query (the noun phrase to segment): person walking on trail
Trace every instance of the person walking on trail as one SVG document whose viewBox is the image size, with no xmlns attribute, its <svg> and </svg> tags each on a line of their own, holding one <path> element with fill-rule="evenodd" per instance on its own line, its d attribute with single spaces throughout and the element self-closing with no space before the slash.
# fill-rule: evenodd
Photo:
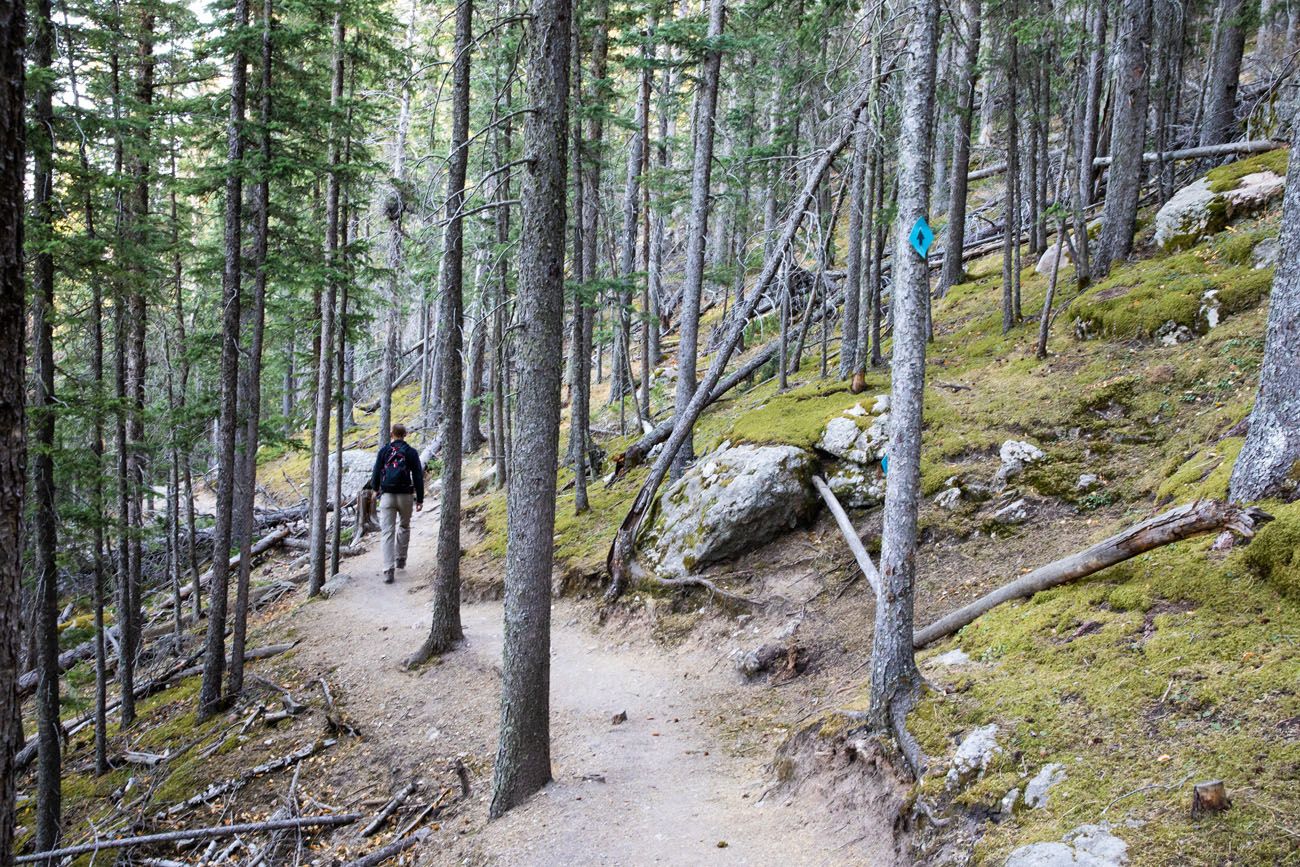
<svg viewBox="0 0 1300 867">
<path fill-rule="evenodd" d="M 378 507 L 385 583 L 394 583 L 395 569 L 405 569 L 410 536 L 410 523 L 413 504 L 415 511 L 422 511 L 424 492 L 423 470 L 418 452 L 405 442 L 406 428 L 401 424 L 394 424 L 391 430 L 391 441 L 379 449 L 371 480 L 371 487 L 380 494 Z"/>
</svg>

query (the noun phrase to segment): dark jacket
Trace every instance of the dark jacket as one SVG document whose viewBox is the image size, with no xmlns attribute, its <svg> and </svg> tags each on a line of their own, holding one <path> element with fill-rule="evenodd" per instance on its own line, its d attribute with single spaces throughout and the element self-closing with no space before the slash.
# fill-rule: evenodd
<svg viewBox="0 0 1300 867">
<path fill-rule="evenodd" d="M 403 440 L 395 440 L 379 449 L 371 479 L 371 488 L 380 493 L 409 494 L 414 493 L 416 503 L 422 503 L 424 496 L 424 484 L 423 471 L 419 453 Z M 398 483 L 382 486 L 383 469 L 390 452 L 393 447 L 404 449 L 408 471 L 405 479 Z"/>
</svg>

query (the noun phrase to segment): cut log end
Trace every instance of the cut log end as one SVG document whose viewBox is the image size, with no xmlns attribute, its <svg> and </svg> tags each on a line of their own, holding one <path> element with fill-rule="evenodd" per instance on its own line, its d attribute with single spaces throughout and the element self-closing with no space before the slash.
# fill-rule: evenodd
<svg viewBox="0 0 1300 867">
<path fill-rule="evenodd" d="M 1225 812 L 1231 805 L 1223 780 L 1215 780 L 1195 784 L 1192 793 L 1191 816 L 1195 819 L 1211 813 Z"/>
</svg>

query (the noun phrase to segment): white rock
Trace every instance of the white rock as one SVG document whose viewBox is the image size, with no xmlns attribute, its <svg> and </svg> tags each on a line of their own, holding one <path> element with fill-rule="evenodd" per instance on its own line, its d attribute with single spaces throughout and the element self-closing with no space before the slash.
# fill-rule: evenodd
<svg viewBox="0 0 1300 867">
<path fill-rule="evenodd" d="M 889 411 L 890 407 L 890 396 L 887 394 L 881 394 L 876 396 L 871 410 L 872 414 L 878 415 Z"/>
<path fill-rule="evenodd" d="M 1026 522 L 1030 515 L 1027 502 L 1022 497 L 996 511 L 991 518 L 994 522 L 1004 525 L 1017 525 Z"/>
<path fill-rule="evenodd" d="M 828 423 L 818 444 L 818 448 L 839 458 L 847 458 L 860 434 L 860 430 L 856 422 L 849 418 L 841 416 L 831 419 Z"/>
<path fill-rule="evenodd" d="M 1286 179 L 1270 171 L 1263 171 L 1248 174 L 1240 178 L 1235 188 L 1222 194 L 1228 206 L 1228 218 L 1231 219 L 1239 215 L 1257 212 L 1284 193 Z"/>
<path fill-rule="evenodd" d="M 889 440 L 889 413 L 885 412 L 875 418 L 870 426 L 859 434 L 854 445 L 854 450 L 859 455 L 849 457 L 861 463 L 873 463 L 883 456 Z"/>
<path fill-rule="evenodd" d="M 1052 243 L 1042 254 L 1035 267 L 1036 273 L 1049 276 L 1058 258 L 1058 244 Z M 1062 250 L 1065 258 L 1072 264 L 1072 260 L 1068 248 Z M 1057 273 L 1065 267 L 1065 262 L 1063 262 Z"/>
<path fill-rule="evenodd" d="M 962 500 L 962 493 L 959 487 L 949 487 L 935 496 L 933 500 L 934 504 L 946 510 L 952 511 L 959 508 Z"/>
<path fill-rule="evenodd" d="M 1163 346 L 1172 346 L 1191 341 L 1196 337 L 1195 333 L 1185 325 L 1169 320 L 1156 331 L 1155 336 Z"/>
<path fill-rule="evenodd" d="M 1165 250 L 1176 250 L 1192 246 L 1200 240 L 1221 230 L 1232 220 L 1264 209 L 1284 192 L 1285 179 L 1269 170 L 1243 176 L 1232 190 L 1220 193 L 1211 190 L 1209 180 L 1203 177 L 1180 190 L 1156 213 L 1154 243 Z"/>
<path fill-rule="evenodd" d="M 870 508 L 884 501 L 884 474 L 877 468 L 848 464 L 840 468 L 826 480 L 828 485 L 842 503 L 854 508 Z"/>
<path fill-rule="evenodd" d="M 1252 266 L 1256 269 L 1275 267 L 1278 262 L 1280 250 L 1279 240 L 1275 238 L 1261 240 L 1252 250 Z"/>
<path fill-rule="evenodd" d="M 957 749 L 946 777 L 946 782 L 949 788 L 963 786 L 981 777 L 988 767 L 995 755 L 1002 752 L 996 741 L 998 727 L 995 723 L 976 728 L 968 733 Z"/>
<path fill-rule="evenodd" d="M 1006 795 L 1000 800 L 999 811 L 1001 815 L 1007 816 L 1012 814 L 1019 799 L 1020 791 L 1019 787 L 1014 787 L 1006 793 Z"/>
<path fill-rule="evenodd" d="M 1001 445 L 999 452 L 1000 458 L 1004 465 L 1014 462 L 1025 464 L 1043 460 L 1046 456 L 1042 450 L 1030 443 L 1023 441 L 1008 440 Z"/>
<path fill-rule="evenodd" d="M 867 411 L 860 402 L 845 411 L 844 415 L 852 417 L 861 417 L 866 415 Z"/>
<path fill-rule="evenodd" d="M 714 452 L 665 491 L 657 505 L 654 520 L 647 529 L 633 565 L 634 573 L 673 577 L 688 576 L 707 564 L 726 560 L 764 544 L 810 516 L 818 499 L 810 484 L 816 461 L 810 453 L 792 446 L 764 446 L 742 445 Z"/>
<path fill-rule="evenodd" d="M 1063 842 L 1037 843 L 1020 847 L 1012 851 L 1006 862 L 1006 867 L 1123 867 L 1128 863 L 1127 844 L 1121 839 L 1113 835 L 1107 826 L 1086 824 L 1078 827 L 1065 835 Z"/>
<path fill-rule="evenodd" d="M 352 577 L 345 573 L 337 573 L 322 585 L 319 592 L 320 596 L 326 599 L 332 598 L 338 595 L 351 585 L 353 581 Z"/>
<path fill-rule="evenodd" d="M 1199 313 L 1202 318 L 1206 321 L 1207 327 L 1211 329 L 1215 327 L 1219 324 L 1219 303 L 1217 300 L 1218 289 L 1210 289 L 1205 292 L 1202 297 L 1202 304 Z"/>
<path fill-rule="evenodd" d="M 1100 478 L 1095 474 L 1089 473 L 1084 473 L 1079 476 L 1075 486 L 1075 491 L 1085 492 L 1097 487 L 1101 482 Z"/>
<path fill-rule="evenodd" d="M 1060 763 L 1047 763 L 1025 786 L 1024 800 L 1029 807 L 1036 809 L 1047 805 L 1049 790 L 1067 779 L 1065 768 Z"/>
</svg>

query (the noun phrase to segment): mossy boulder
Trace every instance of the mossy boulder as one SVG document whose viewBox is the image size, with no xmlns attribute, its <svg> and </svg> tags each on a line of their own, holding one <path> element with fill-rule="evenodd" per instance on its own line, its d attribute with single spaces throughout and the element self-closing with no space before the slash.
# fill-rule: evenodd
<svg viewBox="0 0 1300 867">
<path fill-rule="evenodd" d="M 1156 213 L 1154 242 L 1158 247 L 1171 252 L 1190 248 L 1206 237 L 1220 232 L 1233 220 L 1263 210 L 1282 195 L 1285 181 L 1283 177 L 1266 168 L 1233 177 L 1231 184 L 1204 176 L 1175 193 Z"/>
<path fill-rule="evenodd" d="M 633 572 L 664 577 L 683 577 L 713 563 L 725 561 L 762 545 L 807 520 L 815 510 L 817 499 L 811 480 L 817 462 L 810 452 L 791 446 L 726 445 L 700 460 L 662 494 L 652 521 L 639 545 Z"/>
</svg>

